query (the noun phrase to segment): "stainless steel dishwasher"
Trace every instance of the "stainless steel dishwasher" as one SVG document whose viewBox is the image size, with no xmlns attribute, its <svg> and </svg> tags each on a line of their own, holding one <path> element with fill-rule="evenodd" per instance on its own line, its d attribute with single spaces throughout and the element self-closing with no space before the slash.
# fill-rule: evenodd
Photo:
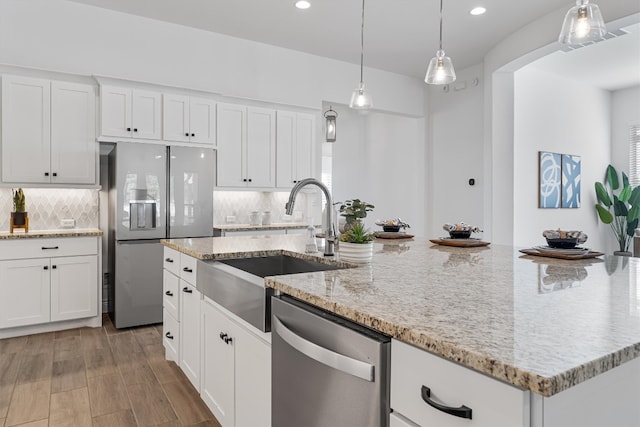
<svg viewBox="0 0 640 427">
<path fill-rule="evenodd" d="M 284 295 L 272 298 L 272 425 L 280 427 L 330 427 L 389 426 L 390 402 L 389 398 L 390 338 L 359 325 Z"/>
</svg>

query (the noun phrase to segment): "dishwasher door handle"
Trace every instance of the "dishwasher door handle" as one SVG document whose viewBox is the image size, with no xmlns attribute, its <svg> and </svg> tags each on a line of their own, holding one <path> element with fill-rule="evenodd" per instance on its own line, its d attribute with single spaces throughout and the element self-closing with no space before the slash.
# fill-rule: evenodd
<svg viewBox="0 0 640 427">
<path fill-rule="evenodd" d="M 370 382 L 374 382 L 375 376 L 375 366 L 371 364 L 355 359 L 349 357 L 320 346 L 305 339 L 296 334 L 285 326 L 277 316 L 273 316 L 272 330 L 277 333 L 280 337 L 292 347 L 301 353 L 313 359 L 330 367 Z"/>
</svg>

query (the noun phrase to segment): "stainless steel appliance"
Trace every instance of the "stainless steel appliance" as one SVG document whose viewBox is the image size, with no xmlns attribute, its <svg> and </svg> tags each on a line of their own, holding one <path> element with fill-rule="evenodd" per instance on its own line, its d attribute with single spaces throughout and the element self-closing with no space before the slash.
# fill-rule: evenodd
<svg viewBox="0 0 640 427">
<path fill-rule="evenodd" d="M 215 170 L 215 153 L 211 148 L 171 147 L 153 144 L 118 142 L 109 155 L 109 260 L 112 277 L 109 284 L 109 312 L 116 327 L 121 328 L 162 322 L 162 296 L 163 280 L 162 255 L 163 249 L 159 239 L 170 238 L 205 237 L 213 235 L 213 193 Z"/>
<path fill-rule="evenodd" d="M 272 425 L 280 427 L 375 426 L 388 426 L 390 409 L 389 386 L 390 338 L 287 296 L 272 297 Z"/>
</svg>

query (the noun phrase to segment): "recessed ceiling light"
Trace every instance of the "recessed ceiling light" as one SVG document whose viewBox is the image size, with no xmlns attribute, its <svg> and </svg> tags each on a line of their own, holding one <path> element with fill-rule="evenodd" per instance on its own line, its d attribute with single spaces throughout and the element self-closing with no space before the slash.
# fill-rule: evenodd
<svg viewBox="0 0 640 427">
<path fill-rule="evenodd" d="M 486 8 L 482 7 L 474 7 L 470 12 L 471 15 L 481 15 L 485 13 L 486 12 Z"/>
<path fill-rule="evenodd" d="M 306 9 L 310 8 L 311 4 L 309 1 L 303 0 L 298 0 L 300 1 L 296 1 L 295 6 L 299 9 Z"/>
</svg>

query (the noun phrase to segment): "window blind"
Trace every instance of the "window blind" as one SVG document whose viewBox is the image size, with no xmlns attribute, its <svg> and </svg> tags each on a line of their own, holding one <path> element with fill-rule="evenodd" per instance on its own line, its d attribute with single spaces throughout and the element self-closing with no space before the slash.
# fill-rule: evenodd
<svg viewBox="0 0 640 427">
<path fill-rule="evenodd" d="M 630 126 L 629 165 L 629 178 L 630 184 L 634 187 L 640 185 L 640 125 L 633 125 Z"/>
</svg>

